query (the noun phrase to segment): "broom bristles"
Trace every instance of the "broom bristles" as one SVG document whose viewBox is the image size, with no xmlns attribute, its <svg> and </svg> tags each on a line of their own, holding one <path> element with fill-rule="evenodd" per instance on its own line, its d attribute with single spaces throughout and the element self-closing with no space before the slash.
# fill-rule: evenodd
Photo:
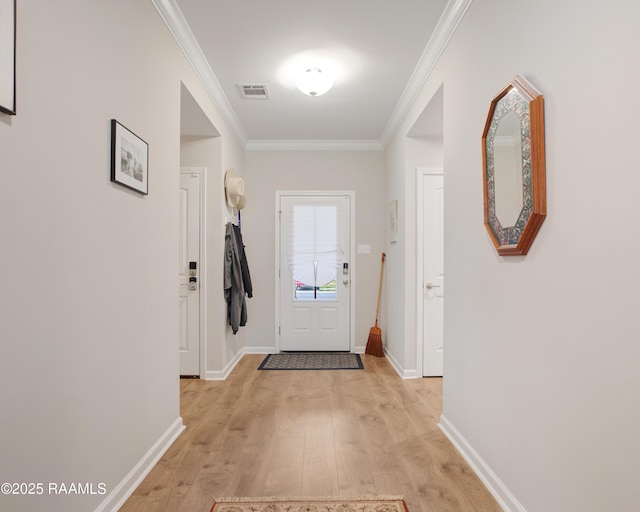
<svg viewBox="0 0 640 512">
<path fill-rule="evenodd" d="M 366 354 L 371 355 L 378 357 L 384 357 L 384 351 L 382 343 L 382 336 L 381 329 L 376 326 L 371 328 L 365 352 Z"/>
<path fill-rule="evenodd" d="M 375 324 L 370 330 L 368 341 L 366 346 L 365 353 L 371 355 L 378 357 L 384 357 L 384 351 L 382 341 L 382 334 L 381 330 L 378 326 L 378 317 L 381 297 L 383 272 L 385 257 L 385 253 L 382 254 L 380 273 L 380 281 L 378 293 L 378 299 L 376 313 Z"/>
</svg>

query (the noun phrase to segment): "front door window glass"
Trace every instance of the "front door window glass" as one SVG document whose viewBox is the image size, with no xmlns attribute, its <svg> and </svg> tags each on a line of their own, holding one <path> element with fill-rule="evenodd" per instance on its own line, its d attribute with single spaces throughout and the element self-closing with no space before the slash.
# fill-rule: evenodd
<svg viewBox="0 0 640 512">
<path fill-rule="evenodd" d="M 289 214 L 291 216 L 287 236 L 287 253 L 289 267 L 293 276 L 294 288 L 293 292 L 296 300 L 336 300 L 336 284 L 338 269 L 342 267 L 343 257 L 339 242 L 339 209 L 336 205 L 316 204 L 298 204 L 293 206 Z"/>
</svg>

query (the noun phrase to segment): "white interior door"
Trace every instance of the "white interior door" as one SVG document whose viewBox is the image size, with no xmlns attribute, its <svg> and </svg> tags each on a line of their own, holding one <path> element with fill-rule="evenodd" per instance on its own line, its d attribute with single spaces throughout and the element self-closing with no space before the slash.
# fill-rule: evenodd
<svg viewBox="0 0 640 512">
<path fill-rule="evenodd" d="M 350 351 L 350 290 L 352 269 L 350 269 L 351 241 L 351 196 L 313 195 L 281 195 L 280 200 L 280 233 L 279 300 L 280 304 L 279 343 L 281 351 Z"/>
<path fill-rule="evenodd" d="M 187 376 L 200 376 L 200 224 L 201 209 L 200 200 L 201 196 L 202 174 L 195 172 L 180 172 L 180 233 L 179 286 L 179 334 L 180 374 Z"/>
<path fill-rule="evenodd" d="M 424 174 L 423 182 L 423 291 L 423 376 L 443 376 L 443 363 L 444 341 L 443 333 L 444 313 L 444 293 L 445 289 L 444 272 L 443 230 L 444 224 L 444 184 L 442 175 L 430 175 Z"/>
</svg>

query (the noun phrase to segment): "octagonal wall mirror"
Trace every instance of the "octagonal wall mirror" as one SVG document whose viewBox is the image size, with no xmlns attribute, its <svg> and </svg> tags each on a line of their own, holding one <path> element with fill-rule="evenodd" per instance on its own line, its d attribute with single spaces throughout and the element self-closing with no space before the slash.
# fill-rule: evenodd
<svg viewBox="0 0 640 512">
<path fill-rule="evenodd" d="M 544 98 L 524 77 L 516 76 L 513 81 L 497 94 L 491 102 L 482 138 L 484 210 L 484 224 L 499 255 L 526 255 L 546 215 L 546 193 L 544 129 Z"/>
</svg>

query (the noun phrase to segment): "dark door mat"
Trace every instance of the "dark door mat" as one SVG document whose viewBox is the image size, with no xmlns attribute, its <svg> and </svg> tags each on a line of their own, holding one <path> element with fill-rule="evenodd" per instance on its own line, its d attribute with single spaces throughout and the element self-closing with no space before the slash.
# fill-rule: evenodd
<svg viewBox="0 0 640 512">
<path fill-rule="evenodd" d="M 363 364 L 359 354 L 340 352 L 286 352 L 288 353 L 268 354 L 258 368 L 260 370 L 331 370 L 354 369 L 364 369 Z"/>
</svg>

